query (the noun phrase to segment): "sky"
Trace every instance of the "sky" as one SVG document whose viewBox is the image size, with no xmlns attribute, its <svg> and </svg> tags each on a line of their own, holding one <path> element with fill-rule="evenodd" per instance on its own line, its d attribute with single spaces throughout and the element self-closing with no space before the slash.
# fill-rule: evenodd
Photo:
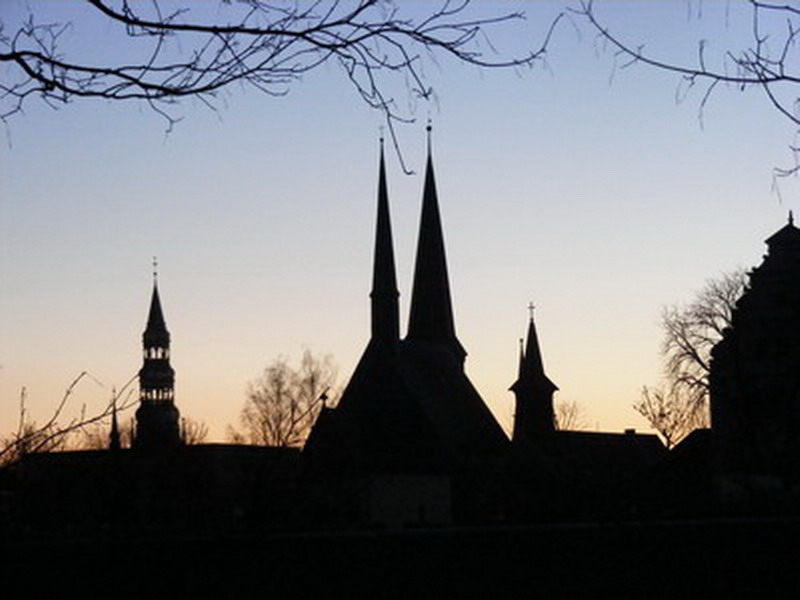
<svg viewBox="0 0 800 600">
<path fill-rule="evenodd" d="M 159 289 L 172 344 L 177 404 L 183 416 L 208 423 L 213 441 L 224 441 L 227 424 L 237 425 L 249 381 L 279 355 L 297 363 L 305 349 L 333 356 L 345 384 L 369 336 L 369 298 L 381 116 L 363 103 L 335 64 L 324 64 L 279 99 L 235 88 L 225 94 L 218 112 L 189 99 L 175 109 L 182 119 L 168 135 L 164 120 L 144 105 L 81 100 L 55 110 L 33 99 L 3 127 L 0 146 L 0 436 L 15 429 L 23 386 L 30 418 L 45 422 L 76 375 L 88 371 L 69 400 L 68 414 L 101 408 L 141 367 L 141 343 L 152 287 L 152 258 L 157 255 Z M 621 70 L 579 19 L 560 23 L 544 61 L 527 70 L 475 69 L 441 55 L 424 61 L 424 73 L 436 96 L 430 103 L 410 98 L 402 80 L 386 87 L 415 122 L 398 128 L 400 148 L 414 175 L 402 174 L 396 154 L 386 152 L 403 330 L 407 317 L 421 197 L 427 119 L 433 123 L 432 143 L 457 333 L 468 353 L 466 371 L 501 424 L 510 431 L 519 338 L 526 332 L 529 302 L 533 302 L 546 372 L 559 387 L 556 400 L 578 403 L 590 430 L 648 429 L 632 408 L 643 387 L 661 380 L 659 317 L 664 306 L 689 301 L 705 281 L 737 267 L 756 267 L 766 249 L 762 241 L 785 224 L 789 209 L 800 210 L 796 178 L 773 184 L 773 168 L 789 165 L 793 129 L 759 91 L 717 90 L 700 115 L 698 90 L 680 99 L 677 76 L 639 66 Z M 674 60 L 695 57 L 699 38 L 709 39 L 708 56 L 748 39 L 749 22 L 736 3 L 675 2 L 596 2 L 597 13 L 621 36 Z M 7 1 L 0 10 L 7 32 L 30 7 L 40 15 L 74 22 L 64 42 L 89 61 L 125 53 L 113 27 L 78 3 Z M 475 15 L 524 9 L 526 20 L 500 26 L 490 35 L 499 53 L 535 48 L 563 3 L 476 2 Z M 426 11 L 427 3 L 402 3 L 412 16 Z"/>
</svg>

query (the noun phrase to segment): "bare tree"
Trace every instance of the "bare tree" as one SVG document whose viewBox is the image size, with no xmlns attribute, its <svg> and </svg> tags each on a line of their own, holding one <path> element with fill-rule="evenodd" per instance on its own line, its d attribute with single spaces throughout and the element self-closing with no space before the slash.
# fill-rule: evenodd
<svg viewBox="0 0 800 600">
<path fill-rule="evenodd" d="M 583 407 L 578 402 L 574 401 L 556 401 L 554 408 L 556 429 L 564 431 L 586 429 L 588 425 L 585 416 Z"/>
<path fill-rule="evenodd" d="M 260 376 L 249 384 L 247 399 L 240 415 L 241 432 L 229 427 L 228 436 L 234 442 L 248 441 L 254 444 L 297 447 L 303 444 L 323 404 L 335 401 L 339 394 L 336 384 L 337 371 L 330 357 L 318 358 L 306 349 L 298 369 L 293 369 L 283 357 L 279 357 L 266 367 Z"/>
<path fill-rule="evenodd" d="M 74 441 L 70 441 L 66 444 L 68 449 L 91 450 L 101 450 L 109 448 L 110 440 L 110 427 L 108 423 L 103 422 L 99 422 L 80 430 L 78 439 Z"/>
<path fill-rule="evenodd" d="M 170 128 L 177 120 L 172 111 L 178 101 L 192 96 L 214 109 L 218 106 L 220 92 L 236 84 L 272 96 L 283 96 L 305 75 L 326 63 L 336 63 L 364 102 L 383 113 L 396 146 L 394 122 L 412 120 L 389 93 L 392 81 L 400 81 L 411 94 L 427 99 L 432 93 L 424 78 L 423 58 L 445 55 L 475 67 L 513 67 L 530 65 L 543 55 L 557 20 L 553 22 L 540 47 L 519 57 L 487 56 L 486 50 L 496 53 L 487 36 L 490 30 L 524 17 L 517 12 L 475 18 L 469 9 L 469 0 L 431 2 L 413 5 L 387 0 L 317 0 L 312 2 L 274 3 L 257 0 L 223 1 L 211 9 L 211 3 L 113 0 L 86 0 L 71 23 L 40 22 L 33 11 L 14 31 L 7 22 L 0 30 L 0 64 L 8 65 L 0 84 L 0 120 L 19 112 L 28 98 L 35 97 L 55 106 L 86 98 L 143 102 L 166 118 Z M 100 15 L 125 48 L 126 53 L 98 53 L 96 61 L 86 62 L 70 51 L 66 39 L 79 28 L 79 19 Z"/>
<path fill-rule="evenodd" d="M 709 422 L 707 409 L 698 407 L 691 397 L 672 388 L 666 390 L 662 388 L 649 388 L 645 386 L 642 391 L 640 400 L 634 405 L 634 409 L 640 414 L 647 419 L 651 427 L 661 435 L 667 449 L 671 448 L 695 429 L 707 427 Z"/>
<path fill-rule="evenodd" d="M 643 388 L 642 397 L 634 406 L 635 410 L 648 420 L 649 424 L 662 435 L 667 446 L 671 447 L 696 428 L 709 426 L 708 404 L 711 349 L 722 337 L 724 329 L 730 326 L 734 307 L 746 288 L 747 276 L 745 270 L 739 269 L 709 281 L 690 303 L 682 306 L 672 306 L 664 309 L 661 321 L 664 337 L 662 344 L 662 353 L 665 359 L 665 386 L 661 388 Z"/>
<path fill-rule="evenodd" d="M 751 0 L 739 6 L 719 3 L 726 21 L 731 18 L 731 11 L 748 10 L 750 37 L 735 46 L 724 47 L 713 56 L 707 51 L 712 42 L 707 39 L 698 39 L 695 57 L 692 61 L 681 63 L 654 55 L 646 49 L 644 44 L 628 41 L 619 32 L 612 31 L 597 13 L 593 0 L 582 0 L 571 12 L 586 20 L 603 45 L 609 46 L 614 54 L 615 66 L 624 69 L 638 64 L 677 74 L 681 78 L 677 96 L 683 97 L 694 88 L 700 88 L 699 105 L 701 117 L 709 98 L 720 88 L 742 91 L 760 88 L 772 107 L 784 117 L 795 131 L 795 139 L 800 135 L 800 60 L 800 6 L 786 2 L 770 2 Z M 785 176 L 800 171 L 800 147 L 796 143 L 789 145 L 793 158 L 793 166 L 775 169 L 777 176 Z"/>
<path fill-rule="evenodd" d="M 82 371 L 67 387 L 60 401 L 47 421 L 42 426 L 29 419 L 26 405 L 27 393 L 25 388 L 21 389 L 18 427 L 16 431 L 6 436 L 0 437 L 0 466 L 7 465 L 30 453 L 63 450 L 81 444 L 72 438 L 86 431 L 95 424 L 109 419 L 114 410 L 123 411 L 133 406 L 135 402 L 133 398 L 131 385 L 137 378 L 136 374 L 118 391 L 114 390 L 110 401 L 98 412 L 88 415 L 85 404 L 81 407 L 80 412 L 64 421 L 68 404 L 78 385 L 87 378 L 94 379 L 88 371 Z"/>
<path fill-rule="evenodd" d="M 184 444 L 191 445 L 202 444 L 206 439 L 208 435 L 208 426 L 205 422 L 192 419 L 184 416 L 181 420 L 181 436 Z"/>
</svg>

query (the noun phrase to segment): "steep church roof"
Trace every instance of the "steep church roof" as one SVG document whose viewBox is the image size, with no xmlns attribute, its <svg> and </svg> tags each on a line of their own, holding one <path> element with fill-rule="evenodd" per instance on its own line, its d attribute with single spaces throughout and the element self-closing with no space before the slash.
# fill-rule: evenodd
<svg viewBox="0 0 800 600">
<path fill-rule="evenodd" d="M 518 376 L 517 381 L 509 388 L 513 391 L 523 384 L 529 384 L 551 393 L 559 389 L 547 376 L 544 371 L 543 363 L 533 314 L 531 311 L 527 333 L 525 352 L 520 349 L 520 356 Z"/>
<path fill-rule="evenodd" d="M 463 363 L 466 352 L 456 336 L 449 284 L 445 251 L 429 137 L 428 152 L 412 295 L 407 340 L 434 343 L 449 348 L 459 361 Z"/>
<path fill-rule="evenodd" d="M 371 472 L 407 474 L 463 471 L 503 449 L 508 439 L 463 371 L 464 351 L 455 336 L 441 226 L 430 154 L 428 159 L 409 334 L 403 342 L 387 344 L 387 340 L 396 341 L 397 323 L 397 293 L 383 158 L 381 154 L 379 177 L 372 301 L 372 336 L 336 408 L 328 411 L 316 423 L 306 446 L 309 455 Z"/>
</svg>

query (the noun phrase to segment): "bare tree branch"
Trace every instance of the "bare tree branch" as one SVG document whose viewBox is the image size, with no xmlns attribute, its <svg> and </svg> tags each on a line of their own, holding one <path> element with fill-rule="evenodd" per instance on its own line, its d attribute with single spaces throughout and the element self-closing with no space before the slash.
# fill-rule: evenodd
<svg viewBox="0 0 800 600">
<path fill-rule="evenodd" d="M 797 44 L 800 33 L 800 9 L 789 4 L 780 4 L 750 0 L 751 38 L 743 47 L 724 51 L 715 67 L 709 64 L 706 52 L 707 40 L 699 40 L 696 60 L 692 63 L 680 63 L 662 59 L 646 51 L 644 46 L 628 43 L 607 27 L 597 15 L 592 0 L 582 0 L 570 12 L 586 20 L 601 41 L 612 49 L 616 61 L 622 61 L 619 67 L 623 69 L 639 64 L 674 73 L 681 77 L 679 88 L 687 92 L 699 84 L 705 87 L 699 102 L 699 117 L 702 123 L 703 114 L 709 99 L 722 83 L 742 92 L 754 88 L 762 90 L 773 108 L 786 118 L 796 132 L 800 132 L 800 49 Z M 788 168 L 775 168 L 775 176 L 782 177 L 800 172 L 800 157 L 796 145 L 789 145 L 794 165 Z"/>
<path fill-rule="evenodd" d="M 299 369 L 293 369 L 283 357 L 279 357 L 266 367 L 260 376 L 249 384 L 248 396 L 240 416 L 241 432 L 229 426 L 227 435 L 231 441 L 240 443 L 246 440 L 254 444 L 274 446 L 302 446 L 321 408 L 328 401 L 335 402 L 339 394 L 336 384 L 337 373 L 331 357 L 317 358 L 309 351 L 305 351 Z"/>
<path fill-rule="evenodd" d="M 634 409 L 647 420 L 651 427 L 657 431 L 663 439 L 666 447 L 670 449 L 695 429 L 705 427 L 709 424 L 708 412 L 704 410 L 698 410 L 698 406 L 692 398 L 674 390 L 652 389 L 644 386 L 639 402 L 634 405 Z"/>
<path fill-rule="evenodd" d="M 640 401 L 634 404 L 634 409 L 649 421 L 650 426 L 660 433 L 668 447 L 678 442 L 695 428 L 708 426 L 708 403 L 711 350 L 722 337 L 724 330 L 730 326 L 735 304 L 745 291 L 747 276 L 742 268 L 707 281 L 704 288 L 686 305 L 666 307 L 662 314 L 661 326 L 664 333 L 662 352 L 664 359 L 665 389 L 644 387 Z"/>
<path fill-rule="evenodd" d="M 563 431 L 570 431 L 587 429 L 588 425 L 583 408 L 577 401 L 557 401 L 554 407 L 556 429 Z"/>
<path fill-rule="evenodd" d="M 114 410 L 120 412 L 130 408 L 136 403 L 130 385 L 138 379 L 138 374 L 131 377 L 121 389 L 113 392 L 111 400 L 99 413 L 86 415 L 85 405 L 81 409 L 79 415 L 64 423 L 59 422 L 70 398 L 79 384 L 87 378 L 94 379 L 89 372 L 83 371 L 68 385 L 62 397 L 47 422 L 40 426 L 28 419 L 26 405 L 26 391 L 23 387 L 20 396 L 20 416 L 19 425 L 15 433 L 6 438 L 0 438 L 0 466 L 14 462 L 29 453 L 46 452 L 67 448 L 70 434 L 86 431 L 88 427 L 110 417 Z"/>
<path fill-rule="evenodd" d="M 364 103 L 382 113 L 396 148 L 395 123 L 412 122 L 413 116 L 400 110 L 388 91 L 392 81 L 406 81 L 409 94 L 426 99 L 432 94 L 422 75 L 423 60 L 439 53 L 476 67 L 498 68 L 528 66 L 543 56 L 560 16 L 553 21 L 539 48 L 515 57 L 489 56 L 480 48 L 489 31 L 525 17 L 516 12 L 478 18 L 469 18 L 469 0 L 432 2 L 409 9 L 408 5 L 382 0 L 321 0 L 277 6 L 260 0 L 226 1 L 210 12 L 206 3 L 190 4 L 165 13 L 160 0 L 145 3 L 126 0 L 85 0 L 86 5 L 97 11 L 142 60 L 127 62 L 108 56 L 96 63 L 88 63 L 64 54 L 62 40 L 72 29 L 69 23 L 39 22 L 32 13 L 9 38 L 0 28 L 0 63 L 8 66 L 0 83 L 0 120 L 5 121 L 20 111 L 32 96 L 54 107 L 87 98 L 143 102 L 166 119 L 170 129 L 178 120 L 173 109 L 180 100 L 192 96 L 216 111 L 219 93 L 235 84 L 272 96 L 283 96 L 306 74 L 329 62 L 337 63 Z"/>
</svg>

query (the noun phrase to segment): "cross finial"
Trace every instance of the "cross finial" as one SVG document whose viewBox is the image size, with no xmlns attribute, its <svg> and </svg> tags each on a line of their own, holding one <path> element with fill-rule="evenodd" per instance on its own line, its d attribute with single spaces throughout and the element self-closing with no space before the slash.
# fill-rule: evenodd
<svg viewBox="0 0 800 600">
<path fill-rule="evenodd" d="M 529 313 L 529 317 L 532 322 L 533 318 L 533 317 L 535 306 L 533 302 L 529 302 L 528 307 L 527 306 Z"/>
<path fill-rule="evenodd" d="M 788 221 L 789 225 L 793 225 L 794 224 L 793 213 L 791 209 L 789 212 L 789 217 Z"/>
<path fill-rule="evenodd" d="M 432 127 L 432 122 L 430 116 L 429 116 L 427 120 L 426 130 L 427 138 L 427 143 L 428 153 L 430 154 L 431 149 Z"/>
</svg>

